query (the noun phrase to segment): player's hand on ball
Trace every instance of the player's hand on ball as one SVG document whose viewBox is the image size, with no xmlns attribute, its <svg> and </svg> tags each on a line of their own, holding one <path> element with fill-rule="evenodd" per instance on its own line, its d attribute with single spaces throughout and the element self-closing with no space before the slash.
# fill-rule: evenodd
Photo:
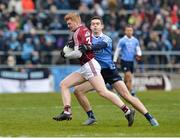
<svg viewBox="0 0 180 138">
<path fill-rule="evenodd" d="M 92 50 L 92 49 L 91 45 L 85 45 L 83 44 L 79 46 L 79 50 L 83 53 L 86 53 L 88 51 Z"/>
<path fill-rule="evenodd" d="M 68 41 L 67 46 L 70 48 L 74 48 L 74 41 L 72 39 Z"/>
</svg>

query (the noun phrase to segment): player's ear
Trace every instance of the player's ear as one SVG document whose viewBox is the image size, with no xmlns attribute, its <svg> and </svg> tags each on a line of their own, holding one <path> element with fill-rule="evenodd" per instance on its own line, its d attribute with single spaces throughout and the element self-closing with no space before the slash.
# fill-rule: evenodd
<svg viewBox="0 0 180 138">
<path fill-rule="evenodd" d="M 102 24 L 102 29 L 104 29 L 104 24 Z"/>
<path fill-rule="evenodd" d="M 90 23 L 90 30 L 92 30 L 92 25 Z"/>
</svg>

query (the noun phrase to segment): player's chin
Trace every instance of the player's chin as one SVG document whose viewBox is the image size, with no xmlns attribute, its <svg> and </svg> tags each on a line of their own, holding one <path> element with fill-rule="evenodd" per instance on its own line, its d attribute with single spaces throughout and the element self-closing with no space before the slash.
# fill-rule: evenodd
<svg viewBox="0 0 180 138">
<path fill-rule="evenodd" d="M 70 28 L 68 29 L 72 32 L 76 31 L 74 30 L 76 29 Z"/>
</svg>

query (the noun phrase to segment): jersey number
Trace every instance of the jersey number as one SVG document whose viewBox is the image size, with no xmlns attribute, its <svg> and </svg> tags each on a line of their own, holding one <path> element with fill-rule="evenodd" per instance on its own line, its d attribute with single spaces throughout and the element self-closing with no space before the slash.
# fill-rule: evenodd
<svg viewBox="0 0 180 138">
<path fill-rule="evenodd" d="M 89 31 L 88 33 L 87 31 L 85 35 L 87 44 L 91 45 L 91 39 Z"/>
<path fill-rule="evenodd" d="M 86 40 L 87 44 L 91 45 L 91 43 L 90 39 L 91 41 L 90 37 L 91 36 L 87 37 L 86 36 Z"/>
</svg>

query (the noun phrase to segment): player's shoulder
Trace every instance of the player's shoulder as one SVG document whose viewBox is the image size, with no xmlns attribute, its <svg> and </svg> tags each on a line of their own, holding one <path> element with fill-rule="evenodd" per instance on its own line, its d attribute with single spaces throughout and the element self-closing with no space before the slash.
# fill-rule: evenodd
<svg viewBox="0 0 180 138">
<path fill-rule="evenodd" d="M 118 40 L 120 41 L 126 41 L 127 40 L 127 36 L 125 35 Z"/>
<path fill-rule="evenodd" d="M 77 28 L 81 29 L 85 29 L 88 28 L 84 25 L 81 25 Z"/>
<path fill-rule="evenodd" d="M 79 28 L 75 31 L 79 34 L 77 35 L 84 36 L 90 36 L 91 34 L 90 30 L 86 27 L 86 26 L 83 25 L 79 26 Z"/>
<path fill-rule="evenodd" d="M 128 37 L 124 36 L 119 39 L 119 43 L 122 43 L 126 41 L 128 39 L 126 38 Z"/>
<path fill-rule="evenodd" d="M 79 28 L 80 31 L 86 31 L 84 32 L 89 31 L 91 30 L 87 29 L 89 28 L 83 25 L 82 24 Z"/>
<path fill-rule="evenodd" d="M 107 35 L 103 33 L 102 35 L 103 39 L 107 40 L 108 41 L 112 41 L 112 38 L 111 38 Z"/>
<path fill-rule="evenodd" d="M 138 40 L 134 35 L 132 38 L 134 41 L 138 41 Z"/>
</svg>

